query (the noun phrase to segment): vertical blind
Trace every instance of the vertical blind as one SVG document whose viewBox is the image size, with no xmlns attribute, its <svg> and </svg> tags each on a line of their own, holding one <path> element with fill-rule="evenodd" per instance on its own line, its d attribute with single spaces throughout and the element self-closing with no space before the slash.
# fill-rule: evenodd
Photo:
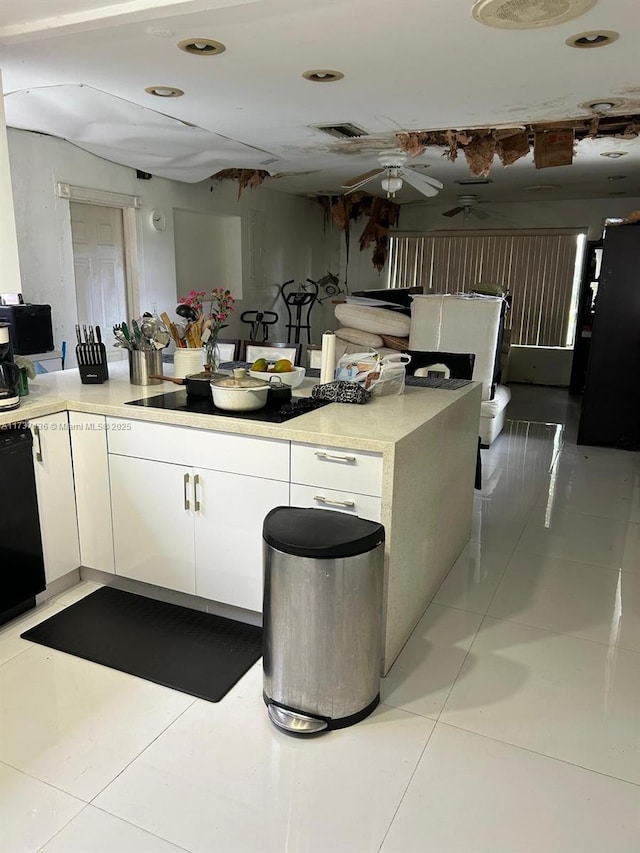
<svg viewBox="0 0 640 853">
<path fill-rule="evenodd" d="M 511 343 L 535 346 L 565 346 L 570 316 L 577 245 L 577 234 L 537 234 L 395 237 L 391 239 L 389 262 L 389 287 L 423 287 L 425 293 L 447 293 L 468 292 L 480 283 L 497 283 L 512 294 L 511 309 L 507 316 L 507 324 L 511 329 Z"/>
</svg>

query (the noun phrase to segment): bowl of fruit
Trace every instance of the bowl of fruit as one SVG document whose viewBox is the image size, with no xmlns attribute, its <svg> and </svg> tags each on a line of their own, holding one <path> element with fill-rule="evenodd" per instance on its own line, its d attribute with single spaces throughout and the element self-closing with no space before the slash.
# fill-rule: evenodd
<svg viewBox="0 0 640 853">
<path fill-rule="evenodd" d="M 270 362 L 263 358 L 259 358 L 250 366 L 249 371 L 250 376 L 269 382 L 272 376 L 277 376 L 285 384 L 293 388 L 298 387 L 304 379 L 306 371 L 304 367 L 294 366 L 290 360 L 286 359 L 280 359 L 274 362 Z"/>
</svg>

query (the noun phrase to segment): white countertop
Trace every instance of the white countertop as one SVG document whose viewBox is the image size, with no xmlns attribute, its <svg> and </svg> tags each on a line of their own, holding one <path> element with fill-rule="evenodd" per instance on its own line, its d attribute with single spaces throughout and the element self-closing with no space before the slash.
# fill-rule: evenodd
<svg viewBox="0 0 640 853">
<path fill-rule="evenodd" d="M 475 382 L 457 391 L 407 387 L 403 395 L 374 398 L 364 405 L 334 403 L 281 424 L 124 405 L 130 401 L 179 390 L 175 384 L 168 382 L 147 387 L 130 384 L 127 362 L 109 364 L 110 380 L 100 385 L 81 384 L 78 369 L 41 374 L 29 382 L 30 394 L 22 398 L 18 409 L 0 414 L 0 425 L 21 422 L 66 410 L 178 425 L 223 432 L 330 445 L 377 452 L 385 451 L 478 386 Z M 308 395 L 316 380 L 306 380 L 293 395 Z"/>
</svg>

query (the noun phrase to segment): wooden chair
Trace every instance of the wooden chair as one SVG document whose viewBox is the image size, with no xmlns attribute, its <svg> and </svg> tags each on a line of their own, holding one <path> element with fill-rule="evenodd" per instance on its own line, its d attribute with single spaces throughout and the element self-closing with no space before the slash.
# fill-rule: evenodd
<svg viewBox="0 0 640 853">
<path fill-rule="evenodd" d="M 276 361 L 280 359 L 288 359 L 295 365 L 300 365 L 302 344 L 298 343 L 274 342 L 258 342 L 246 340 L 241 342 L 241 349 L 240 360 L 252 363 L 259 358 L 264 358 L 268 361 Z"/>
</svg>

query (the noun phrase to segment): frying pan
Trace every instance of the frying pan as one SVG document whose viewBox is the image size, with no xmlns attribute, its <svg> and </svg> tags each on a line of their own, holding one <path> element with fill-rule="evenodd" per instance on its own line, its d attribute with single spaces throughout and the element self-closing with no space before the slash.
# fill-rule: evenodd
<svg viewBox="0 0 640 853">
<path fill-rule="evenodd" d="M 211 379 L 218 375 L 204 371 L 200 373 L 188 375 L 182 378 L 177 378 L 172 376 L 158 375 L 151 376 L 150 378 L 158 379 L 174 383 L 174 384 L 186 387 L 187 396 L 211 398 L 210 384 Z"/>
</svg>

